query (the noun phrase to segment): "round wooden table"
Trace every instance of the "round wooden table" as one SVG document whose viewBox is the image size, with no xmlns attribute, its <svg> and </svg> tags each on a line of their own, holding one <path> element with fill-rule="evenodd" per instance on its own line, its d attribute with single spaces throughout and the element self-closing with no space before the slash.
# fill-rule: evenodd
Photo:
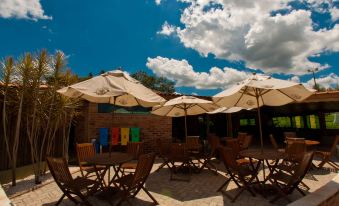
<svg viewBox="0 0 339 206">
<path fill-rule="evenodd" d="M 271 174 L 274 171 L 280 159 L 285 159 L 287 156 L 287 154 L 274 149 L 263 149 L 265 150 L 257 149 L 248 149 L 246 150 L 240 151 L 239 154 L 240 156 L 249 158 L 250 160 L 251 165 L 254 171 L 256 171 L 257 175 L 261 164 L 262 164 L 263 168 L 263 181 L 259 181 L 258 175 L 256 179 L 260 186 L 261 185 L 258 191 L 261 194 L 265 197 L 267 195 L 271 188 L 267 188 L 267 185 L 265 184 L 269 177 L 269 174 L 266 178 L 265 173 L 265 162 Z M 251 159 L 257 159 L 258 161 L 256 167 L 254 167 L 253 160 Z M 269 160 L 275 160 L 275 162 L 273 165 L 269 164 Z"/>
<path fill-rule="evenodd" d="M 93 164 L 95 168 L 97 165 L 102 166 L 106 166 L 106 168 L 100 175 L 97 171 L 96 174 L 102 185 L 102 187 L 105 187 L 106 185 L 104 181 L 104 177 L 107 171 L 108 171 L 108 182 L 107 186 L 111 186 L 109 185 L 114 184 L 114 180 L 120 177 L 119 176 L 120 167 L 122 164 L 127 162 L 133 160 L 133 156 L 129 154 L 125 153 L 117 152 L 113 152 L 110 154 L 108 153 L 98 154 L 94 156 L 86 158 L 85 161 L 90 164 Z M 111 180 L 110 178 L 110 167 L 113 167 L 115 173 Z"/>
<path fill-rule="evenodd" d="M 319 144 L 321 143 L 319 141 L 311 140 L 305 140 L 305 144 L 308 146 L 320 145 Z"/>
</svg>

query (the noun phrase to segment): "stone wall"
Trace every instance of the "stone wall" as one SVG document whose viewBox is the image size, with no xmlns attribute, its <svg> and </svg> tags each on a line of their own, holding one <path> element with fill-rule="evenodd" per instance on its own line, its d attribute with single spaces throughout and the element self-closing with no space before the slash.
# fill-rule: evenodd
<svg viewBox="0 0 339 206">
<path fill-rule="evenodd" d="M 166 142 L 170 142 L 172 138 L 172 118 L 167 117 L 163 117 L 150 114 L 115 114 L 113 118 L 111 113 L 98 113 L 97 108 L 97 104 L 91 103 L 85 103 L 83 111 L 83 116 L 78 120 L 77 125 L 75 130 L 76 142 L 90 142 L 90 139 L 99 137 L 99 128 L 126 127 L 140 127 L 140 137 L 144 144 L 145 148 L 145 152 L 153 151 L 157 152 L 155 143 L 155 139 L 160 138 Z"/>
</svg>

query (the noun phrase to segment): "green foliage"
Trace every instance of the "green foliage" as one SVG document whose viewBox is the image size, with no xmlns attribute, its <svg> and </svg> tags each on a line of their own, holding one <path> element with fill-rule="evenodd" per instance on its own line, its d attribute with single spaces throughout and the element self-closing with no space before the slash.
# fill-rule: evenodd
<svg viewBox="0 0 339 206">
<path fill-rule="evenodd" d="M 54 55 L 49 55 L 45 49 L 36 54 L 27 53 L 20 58 L 16 60 L 10 57 L 1 63 L 1 76 L 0 80 L 2 84 L 0 88 L 3 96 L 0 103 L 2 106 L 2 131 L 0 135 L 4 137 L 6 145 L 7 154 L 12 170 L 12 181 L 15 186 L 15 171 L 17 159 L 19 140 L 28 139 L 30 148 L 31 158 L 36 179 L 35 180 L 36 184 L 40 182 L 39 178 L 42 173 L 42 169 L 41 164 L 45 157 L 53 155 L 56 144 L 62 142 L 62 155 L 67 157 L 68 153 L 69 134 L 71 125 L 74 121 L 74 119 L 79 113 L 80 101 L 77 99 L 71 99 L 62 96 L 56 91 L 65 86 L 78 82 L 78 77 L 75 75 L 66 67 L 67 63 L 64 55 L 61 51 L 57 51 Z M 57 137 L 60 140 L 56 141 Z"/>
<path fill-rule="evenodd" d="M 172 81 L 164 77 L 159 77 L 152 75 L 147 74 L 145 71 L 140 70 L 130 75 L 134 78 L 141 82 L 144 86 L 157 91 L 167 93 L 171 93 L 175 92 L 175 86 L 174 88 L 175 83 Z"/>
</svg>

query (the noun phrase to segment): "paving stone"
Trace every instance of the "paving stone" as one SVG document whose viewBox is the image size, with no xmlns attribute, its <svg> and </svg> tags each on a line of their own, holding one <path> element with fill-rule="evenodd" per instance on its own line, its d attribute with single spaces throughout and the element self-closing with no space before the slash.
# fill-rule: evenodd
<svg viewBox="0 0 339 206">
<path fill-rule="evenodd" d="M 170 172 L 166 168 L 156 172 L 151 173 L 146 183 L 146 187 L 157 200 L 160 205 L 180 206 L 199 205 L 222 206 L 220 205 L 245 206 L 254 206 L 259 205 L 270 206 L 269 200 L 273 197 L 266 199 L 259 195 L 253 197 L 245 190 L 235 203 L 231 203 L 228 198 L 217 192 L 216 191 L 221 184 L 226 180 L 225 175 L 225 171 L 221 163 L 217 165 L 220 169 L 220 175 L 216 176 L 207 170 L 199 174 L 192 174 L 190 182 L 169 181 Z M 57 200 L 61 197 L 62 193 L 56 184 L 53 182 L 28 193 L 12 198 L 11 201 L 18 206 L 35 205 L 54 205 Z M 312 170 L 307 176 L 304 182 L 311 188 L 309 192 L 312 192 L 328 182 L 336 175 L 336 173 L 325 168 L 324 170 Z M 151 200 L 144 191 L 140 191 L 135 200 L 131 201 L 137 205 L 149 205 Z M 226 191 L 233 196 L 238 190 L 234 183 L 230 183 Z M 302 197 L 297 191 L 290 196 L 292 200 L 296 200 Z M 74 204 L 66 198 L 65 198 L 60 205 L 69 206 Z M 105 203 L 96 199 L 90 201 L 97 205 L 103 206 L 108 205 Z M 276 203 L 276 205 L 286 205 L 287 201 L 281 200 Z M 152 170 L 153 171 L 159 166 L 159 164 L 155 164 Z M 74 176 L 78 176 L 80 174 L 75 172 Z"/>
</svg>

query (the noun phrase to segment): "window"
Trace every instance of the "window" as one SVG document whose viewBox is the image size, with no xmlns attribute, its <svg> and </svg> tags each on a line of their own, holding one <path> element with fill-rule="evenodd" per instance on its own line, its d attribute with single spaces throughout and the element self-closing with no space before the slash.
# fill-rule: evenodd
<svg viewBox="0 0 339 206">
<path fill-rule="evenodd" d="M 151 110 L 150 108 L 145 108 L 140 106 L 128 107 L 115 106 L 111 104 L 98 104 L 98 113 L 110 113 L 114 110 L 112 109 L 115 108 L 115 113 L 124 114 L 149 114 Z"/>
<path fill-rule="evenodd" d="M 304 128 L 304 124 L 303 117 L 301 116 L 296 116 L 292 117 L 292 127 L 297 128 Z"/>
<path fill-rule="evenodd" d="M 325 113 L 325 121 L 326 129 L 339 129 L 339 113 Z"/>
<path fill-rule="evenodd" d="M 274 126 L 277 127 L 291 127 L 291 119 L 288 117 L 274 117 L 272 118 Z"/>
<path fill-rule="evenodd" d="M 240 119 L 240 126 L 255 126 L 256 125 L 255 120 L 256 119 L 252 118 L 250 119 Z"/>
<path fill-rule="evenodd" d="M 319 121 L 319 117 L 316 115 L 307 115 L 306 118 L 306 122 L 307 128 L 312 129 L 319 129 L 320 127 Z"/>
</svg>

